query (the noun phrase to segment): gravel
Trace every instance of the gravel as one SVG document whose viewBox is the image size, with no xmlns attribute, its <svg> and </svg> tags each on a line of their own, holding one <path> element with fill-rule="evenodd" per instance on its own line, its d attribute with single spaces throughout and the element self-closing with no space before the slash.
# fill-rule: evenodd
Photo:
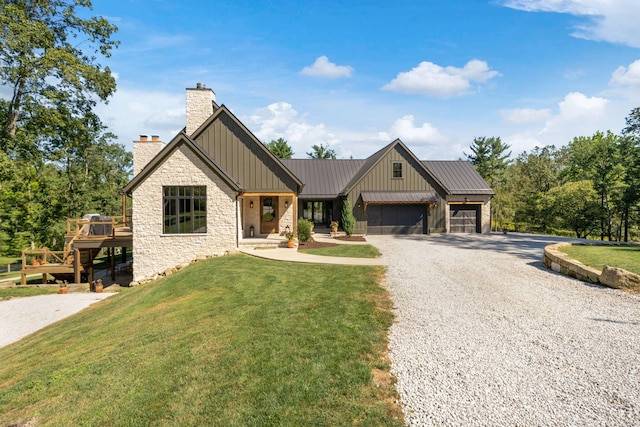
<svg viewBox="0 0 640 427">
<path fill-rule="evenodd" d="M 542 265 L 543 246 L 562 239 L 518 234 L 490 235 L 368 236 L 367 240 L 379 248 L 388 264 L 387 286 L 395 307 L 396 321 L 390 330 L 389 345 L 392 368 L 408 425 L 590 425 L 625 426 L 640 425 L 640 296 L 592 285 L 553 273 Z"/>
<path fill-rule="evenodd" d="M 113 293 L 70 293 L 66 294 L 53 294 L 11 299 L 4 301 L 0 301 L 0 348 L 17 341 L 30 334 L 48 325 L 78 312 L 94 303 L 115 294 Z"/>
</svg>

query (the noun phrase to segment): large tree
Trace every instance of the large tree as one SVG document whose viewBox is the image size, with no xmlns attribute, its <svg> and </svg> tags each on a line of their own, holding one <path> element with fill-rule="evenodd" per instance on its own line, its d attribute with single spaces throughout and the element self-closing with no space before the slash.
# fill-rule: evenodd
<svg viewBox="0 0 640 427">
<path fill-rule="evenodd" d="M 321 143 L 320 145 L 312 145 L 312 152 L 307 152 L 308 157 L 312 159 L 336 159 L 336 154 L 335 150 L 331 149 Z"/>
<path fill-rule="evenodd" d="M 595 189 L 599 195 L 601 212 L 600 238 L 612 240 L 614 236 L 613 229 L 614 220 L 617 215 L 616 208 L 620 207 L 625 189 L 624 177 L 626 172 L 622 161 L 619 144 L 619 137 L 608 130 L 607 133 L 597 132 L 592 137 L 576 137 L 565 149 L 567 153 L 568 166 L 564 173 L 572 181 L 585 180 L 591 180 Z"/>
<path fill-rule="evenodd" d="M 294 153 L 291 147 L 286 140 L 280 137 L 276 140 L 272 140 L 268 143 L 264 145 L 277 157 L 281 159 L 291 159 Z"/>
<path fill-rule="evenodd" d="M 97 98 L 104 101 L 115 91 L 115 80 L 108 67 L 103 67 L 97 62 L 98 56 L 108 57 L 118 42 L 110 39 L 117 28 L 102 17 L 81 18 L 79 8 L 92 9 L 91 0 L 0 0 L 0 83 L 11 89 L 11 98 L 8 102 L 6 114 L 3 118 L 0 148 L 5 150 L 13 144 L 21 118 L 25 116 L 37 116 L 39 125 L 51 124 L 55 119 L 51 113 L 61 101 L 78 116 L 84 114 L 94 106 Z"/>
<path fill-rule="evenodd" d="M 471 154 L 464 153 L 467 158 L 474 166 L 478 172 L 492 188 L 504 180 L 504 176 L 507 168 L 510 162 L 511 151 L 507 152 L 510 146 L 502 142 L 500 137 L 475 137 L 470 148 Z"/>
<path fill-rule="evenodd" d="M 626 185 L 622 200 L 622 216 L 621 220 L 623 234 L 622 238 L 626 243 L 629 238 L 629 231 L 631 220 L 635 212 L 637 222 L 640 218 L 640 184 L 640 107 L 632 109 L 626 120 L 626 125 L 622 132 L 622 136 L 620 139 L 620 151 L 626 170 L 624 181 Z"/>
</svg>

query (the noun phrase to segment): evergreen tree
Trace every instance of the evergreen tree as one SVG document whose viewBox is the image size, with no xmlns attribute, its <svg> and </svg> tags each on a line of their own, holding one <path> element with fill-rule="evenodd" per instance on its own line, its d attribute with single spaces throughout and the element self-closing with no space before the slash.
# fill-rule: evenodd
<svg viewBox="0 0 640 427">
<path fill-rule="evenodd" d="M 281 159 L 291 159 L 294 153 L 292 149 L 287 142 L 287 141 L 282 138 L 278 138 L 277 140 L 273 140 L 266 144 L 267 148 L 277 157 Z"/>
</svg>

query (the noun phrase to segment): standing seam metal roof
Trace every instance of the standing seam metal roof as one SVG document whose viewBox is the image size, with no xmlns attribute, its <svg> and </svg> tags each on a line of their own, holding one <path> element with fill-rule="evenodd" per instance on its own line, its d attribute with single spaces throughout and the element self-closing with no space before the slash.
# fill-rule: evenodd
<svg viewBox="0 0 640 427">
<path fill-rule="evenodd" d="M 336 198 L 357 172 L 361 170 L 366 161 L 364 160 L 342 159 L 281 159 L 281 162 L 305 184 L 299 196 L 307 198 Z"/>
<path fill-rule="evenodd" d="M 432 172 L 452 195 L 473 194 L 494 195 L 493 191 L 468 161 L 459 160 L 457 161 L 422 161 L 426 168 Z"/>
</svg>

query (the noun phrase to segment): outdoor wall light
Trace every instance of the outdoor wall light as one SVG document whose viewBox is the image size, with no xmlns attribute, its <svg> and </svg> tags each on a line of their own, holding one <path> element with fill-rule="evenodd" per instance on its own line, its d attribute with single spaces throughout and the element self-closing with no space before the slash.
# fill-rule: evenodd
<svg viewBox="0 0 640 427">
<path fill-rule="evenodd" d="M 290 233 L 290 228 L 288 224 L 285 228 L 285 235 L 289 235 Z"/>
<path fill-rule="evenodd" d="M 287 207 L 288 209 L 289 204 L 288 200 L 287 201 L 286 200 L 284 204 L 286 209 Z"/>
<path fill-rule="evenodd" d="M 254 206 L 254 205 L 253 201 L 250 201 L 250 208 L 253 208 Z"/>
</svg>

